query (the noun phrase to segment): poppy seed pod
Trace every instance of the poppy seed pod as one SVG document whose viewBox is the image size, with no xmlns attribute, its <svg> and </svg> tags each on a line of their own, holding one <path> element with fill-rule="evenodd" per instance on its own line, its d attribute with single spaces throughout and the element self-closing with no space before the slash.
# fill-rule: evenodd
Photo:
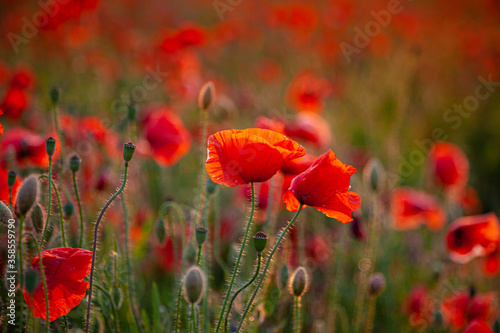
<svg viewBox="0 0 500 333">
<path fill-rule="evenodd" d="M 124 143 L 123 153 L 123 157 L 126 162 L 129 162 L 132 158 L 134 154 L 136 148 L 137 147 L 130 142 L 125 144 Z"/>
<path fill-rule="evenodd" d="M 254 241 L 254 245 L 255 249 L 258 253 L 261 253 L 265 248 L 267 244 L 268 237 L 266 234 L 261 231 L 258 231 L 253 237 Z"/>
<path fill-rule="evenodd" d="M 206 283 L 204 274 L 202 270 L 197 266 L 192 266 L 188 271 L 184 279 L 183 288 L 185 300 L 189 303 L 193 304 L 198 303 L 201 299 L 203 294 L 206 287 L 205 285 Z"/>
<path fill-rule="evenodd" d="M 203 87 L 201 88 L 198 99 L 198 104 L 199 108 L 203 110 L 207 110 L 213 103 L 215 99 L 215 89 L 214 85 L 212 81 L 208 81 L 210 82 L 205 83 Z"/>
<path fill-rule="evenodd" d="M 305 268 L 303 267 L 298 267 L 294 272 L 291 277 L 289 281 L 289 292 L 297 297 L 301 297 L 307 290 L 309 286 L 309 280 L 307 272 Z"/>
<path fill-rule="evenodd" d="M 371 275 L 369 281 L 368 291 L 371 297 L 372 296 L 377 297 L 385 290 L 386 286 L 386 282 L 385 278 L 383 274 L 379 272 L 378 272 Z"/>
<path fill-rule="evenodd" d="M 206 241 L 207 233 L 207 229 L 203 227 L 199 226 L 201 227 L 197 227 L 195 232 L 196 240 L 199 246 L 200 246 Z"/>
<path fill-rule="evenodd" d="M 44 215 L 42 207 L 37 203 L 33 208 L 31 212 L 31 221 L 36 233 L 39 234 L 43 231 L 44 225 Z"/>
<path fill-rule="evenodd" d="M 54 138 L 50 137 L 47 139 L 46 140 L 46 151 L 49 156 L 51 156 L 54 154 L 56 145 L 56 141 Z"/>
<path fill-rule="evenodd" d="M 8 172 L 7 177 L 7 183 L 10 189 L 11 188 L 14 186 L 16 179 L 17 175 L 16 172 L 11 170 L 11 171 Z"/>
<path fill-rule="evenodd" d="M 74 206 L 71 202 L 67 202 L 63 207 L 64 214 L 66 218 L 70 218 L 73 215 L 74 211 Z"/>
<path fill-rule="evenodd" d="M 29 268 L 24 274 L 25 283 L 25 287 L 27 291 L 31 294 L 33 294 L 34 290 L 37 288 L 40 281 L 39 280 L 37 271 L 31 268 Z"/>
<path fill-rule="evenodd" d="M 165 245 L 166 233 L 165 224 L 163 219 L 159 218 L 158 218 L 155 223 L 154 228 L 156 237 L 160 245 Z"/>
<path fill-rule="evenodd" d="M 79 155 L 74 155 L 70 158 L 69 162 L 69 166 L 71 171 L 73 172 L 77 172 L 79 170 L 81 163 L 81 159 L 77 156 Z"/>
<path fill-rule="evenodd" d="M 0 223 L 7 225 L 9 220 L 12 219 L 12 213 L 8 207 L 1 201 L 0 202 Z"/>
<path fill-rule="evenodd" d="M 385 171 L 383 166 L 379 159 L 375 158 L 371 158 L 366 164 L 363 170 L 363 181 L 366 187 L 374 191 L 381 191 L 385 182 Z"/>
<path fill-rule="evenodd" d="M 59 100 L 61 92 L 61 89 L 57 87 L 53 87 L 50 91 L 50 97 L 51 101 L 53 104 L 57 104 Z"/>
<path fill-rule="evenodd" d="M 38 181 L 36 176 L 30 176 L 24 180 L 18 192 L 15 207 L 15 211 L 17 216 L 21 216 L 25 215 L 34 205 L 37 198 L 38 192 Z"/>
<path fill-rule="evenodd" d="M 132 102 L 130 102 L 127 107 L 127 117 L 129 121 L 134 121 L 136 117 L 137 109 L 136 104 Z"/>
</svg>

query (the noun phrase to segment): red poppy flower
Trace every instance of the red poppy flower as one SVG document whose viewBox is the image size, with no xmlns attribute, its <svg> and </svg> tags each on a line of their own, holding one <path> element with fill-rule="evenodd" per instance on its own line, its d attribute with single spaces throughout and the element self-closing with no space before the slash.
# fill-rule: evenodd
<svg viewBox="0 0 500 333">
<path fill-rule="evenodd" d="M 490 254 L 498 247 L 500 240 L 500 227 L 497 217 L 492 213 L 487 214 L 463 217 L 458 219 L 449 226 L 446 237 L 447 246 L 450 257 L 454 262 L 465 263 L 476 257 Z"/>
<path fill-rule="evenodd" d="M 46 153 L 45 142 L 45 138 L 29 130 L 22 128 L 11 128 L 4 134 L 0 140 L 0 151 L 5 152 L 6 153 L 2 153 L 2 158 L 1 162 L 5 165 L 5 160 L 9 151 L 12 151 L 17 162 L 21 167 L 30 166 L 45 168 L 48 164 L 48 156 Z M 56 151 L 53 158 L 57 158 L 59 151 L 58 145 L 56 145 Z"/>
<path fill-rule="evenodd" d="M 282 190 L 283 196 L 287 191 L 290 186 L 293 179 L 298 175 L 306 170 L 317 160 L 317 156 L 311 154 L 307 154 L 299 158 L 292 160 L 286 162 L 281 169 L 284 175 L 283 180 Z"/>
<path fill-rule="evenodd" d="M 462 333 L 493 333 L 493 330 L 488 325 L 483 322 L 479 321 L 474 321 L 466 327 Z"/>
<path fill-rule="evenodd" d="M 305 155 L 305 149 L 294 141 L 281 134 L 270 130 L 254 128 L 242 130 L 228 130 L 215 133 L 208 138 L 208 157 L 206 163 L 206 169 L 212 180 L 217 183 L 232 187 L 253 182 L 263 182 L 271 178 L 277 171 L 281 169 L 285 162 Z"/>
<path fill-rule="evenodd" d="M 446 221 L 446 216 L 444 211 L 436 198 L 420 190 L 407 187 L 403 187 L 393 191 L 391 201 L 391 212 L 393 220 L 393 227 L 397 230 L 408 230 L 417 228 L 422 224 L 426 224 L 429 229 L 433 231 L 440 230 L 444 225 Z"/>
<path fill-rule="evenodd" d="M 179 118 L 167 108 L 161 108 L 149 114 L 145 120 L 143 130 L 144 136 L 149 145 L 151 154 L 157 163 L 162 166 L 167 167 L 174 164 L 190 150 L 190 135 Z"/>
<path fill-rule="evenodd" d="M 15 71 L 12 76 L 10 83 L 11 86 L 23 89 L 28 89 L 34 86 L 35 84 L 35 73 L 28 67 L 20 67 L 15 70 Z"/>
<path fill-rule="evenodd" d="M 324 99 L 331 93 L 331 85 L 325 80 L 317 77 L 310 72 L 304 72 L 296 77 L 290 84 L 287 90 L 286 100 L 297 112 L 305 111 L 314 112 L 322 112 Z"/>
<path fill-rule="evenodd" d="M 361 201 L 358 194 L 349 190 L 350 186 L 350 178 L 356 170 L 354 167 L 342 163 L 336 156 L 332 150 L 329 150 L 322 155 L 306 170 L 293 179 L 289 190 L 285 193 L 284 200 L 286 207 L 289 211 L 297 211 L 301 202 L 304 207 L 308 205 L 319 210 L 329 217 L 335 218 L 342 223 L 346 223 L 352 221 L 352 211 L 356 210 L 360 207 Z"/>
<path fill-rule="evenodd" d="M 429 296 L 428 291 L 426 287 L 422 285 L 418 285 L 413 288 L 407 296 L 405 303 L 405 310 L 409 317 L 409 322 L 411 326 L 416 327 L 426 325 L 429 323 L 432 317 L 433 304 L 432 300 Z"/>
<path fill-rule="evenodd" d="M 484 258 L 483 266 L 483 270 L 484 274 L 488 277 L 493 277 L 497 276 L 500 271 L 500 248 L 497 246 L 496 250 L 488 255 Z"/>
<path fill-rule="evenodd" d="M 470 295 L 469 291 L 462 291 L 445 299 L 441 305 L 441 311 L 446 322 L 453 330 L 460 330 L 469 323 L 473 321 L 478 321 L 489 322 L 494 314 L 494 310 L 496 307 L 496 294 L 492 292 L 484 294 L 478 294 L 472 297 Z"/>
<path fill-rule="evenodd" d="M 285 125 L 282 121 L 265 117 L 264 116 L 260 116 L 256 119 L 255 126 L 257 128 L 266 129 L 274 131 L 279 133 L 285 135 Z"/>
<path fill-rule="evenodd" d="M 4 129 L 3 125 L 0 123 L 0 135 L 3 135 Z"/>
<path fill-rule="evenodd" d="M 286 135 L 295 139 L 301 139 L 313 145 L 319 149 L 324 149 L 330 145 L 332 141 L 332 136 L 330 127 L 324 118 L 319 114 L 312 112 L 299 112 L 295 119 L 286 124 Z"/>
<path fill-rule="evenodd" d="M 24 89 L 20 88 L 16 86 L 11 86 L 6 92 L 0 107 L 5 113 L 9 117 L 13 119 L 18 119 L 26 109 L 28 105 L 28 96 Z"/>
<path fill-rule="evenodd" d="M 89 286 L 89 283 L 83 280 L 90 272 L 90 268 L 92 259 L 92 252 L 83 249 L 64 247 L 46 250 L 42 252 L 43 264 L 47 284 L 49 303 L 49 321 L 53 321 L 66 314 L 79 304 L 84 297 Z M 44 287 L 41 282 L 31 295 L 25 288 L 23 292 L 24 297 L 34 317 L 41 318 L 46 320 L 46 311 Z M 40 272 L 39 258 L 35 257 L 30 267 Z"/>
<path fill-rule="evenodd" d="M 461 149 L 452 143 L 444 142 L 438 142 L 430 149 L 430 168 L 437 183 L 448 189 L 456 188 L 457 189 L 463 189 L 468 181 L 469 173 L 469 163 L 466 156 Z"/>
<path fill-rule="evenodd" d="M 4 170 L 5 169 L 0 168 L 0 201 L 4 202 L 7 206 L 9 203 L 9 188 L 7 182 L 8 175 L 8 171 Z M 16 175 L 16 180 L 12 189 L 12 202 L 15 203 L 17 195 L 17 192 L 22 182 L 18 175 L 17 177 Z"/>
<path fill-rule="evenodd" d="M 206 33 L 203 27 L 197 25 L 191 24 L 185 24 L 187 25 L 170 34 L 164 39 L 160 47 L 162 49 L 168 53 L 171 54 L 190 46 L 200 46 L 204 44 L 206 39 Z"/>
</svg>

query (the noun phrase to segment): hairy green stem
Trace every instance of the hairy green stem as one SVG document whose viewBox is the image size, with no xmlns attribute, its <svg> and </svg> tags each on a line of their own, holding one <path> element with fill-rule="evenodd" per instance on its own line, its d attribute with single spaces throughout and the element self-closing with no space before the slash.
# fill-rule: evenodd
<svg viewBox="0 0 500 333">
<path fill-rule="evenodd" d="M 198 248 L 198 253 L 197 257 L 196 266 L 201 266 L 201 257 L 202 249 L 202 245 L 199 245 Z"/>
<path fill-rule="evenodd" d="M 282 231 L 277 238 L 276 242 L 273 248 L 268 257 L 261 276 L 253 293 L 245 309 L 236 332 L 239 332 L 242 326 L 243 326 L 244 320 L 249 311 L 254 300 L 264 279 L 265 279 L 268 268 L 271 262 L 272 258 L 274 254 L 277 250 L 285 235 L 290 228 L 293 224 L 302 210 L 303 204 L 301 203 L 296 213 L 292 219 Z"/>
<path fill-rule="evenodd" d="M 49 179 L 48 190 L 48 201 L 47 214 L 46 221 L 42 235 L 40 242 L 41 247 L 43 248 L 44 242 L 46 235 L 47 230 L 49 223 L 51 211 L 51 197 L 52 169 L 52 156 L 49 156 L 48 181 Z"/>
<path fill-rule="evenodd" d="M 55 127 L 58 134 L 61 150 L 61 161 L 64 161 L 64 156 L 65 156 L 64 151 L 64 137 L 59 125 L 57 113 L 57 104 L 53 104 L 53 114 Z M 64 162 L 62 164 L 61 162 L 60 173 L 60 181 L 62 181 L 62 178 L 64 166 Z"/>
<path fill-rule="evenodd" d="M 295 300 L 294 313 L 294 319 L 295 319 L 293 332 L 296 333 L 300 333 L 301 329 L 300 311 L 301 307 L 301 297 L 299 296 L 294 296 Z"/>
<path fill-rule="evenodd" d="M 52 186 L 53 189 L 57 199 L 59 216 L 61 233 L 62 236 L 63 246 L 66 247 L 65 234 L 64 226 L 63 213 L 62 203 L 61 202 L 59 192 L 54 182 L 51 182 Z M 40 174 L 39 179 L 46 178 L 49 176 L 45 175 L 41 175 Z M 47 225 L 47 223 L 45 227 L 46 229 Z M 43 242 L 43 238 L 42 236 L 42 240 Z"/>
<path fill-rule="evenodd" d="M 79 209 L 80 222 L 79 227 L 80 227 L 80 231 L 79 248 L 81 248 L 85 245 L 83 244 L 84 236 L 84 224 L 82 208 L 80 199 L 77 185 L 76 180 L 76 172 L 72 172 L 72 177 L 74 190 Z"/>
</svg>

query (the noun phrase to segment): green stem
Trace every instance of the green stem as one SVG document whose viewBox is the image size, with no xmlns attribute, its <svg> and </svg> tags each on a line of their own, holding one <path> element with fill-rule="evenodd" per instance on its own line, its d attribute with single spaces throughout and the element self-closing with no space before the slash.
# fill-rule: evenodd
<svg viewBox="0 0 500 333">
<path fill-rule="evenodd" d="M 46 221 L 42 235 L 40 242 L 41 247 L 43 248 L 44 242 L 46 236 L 47 228 L 48 228 L 51 211 L 51 199 L 52 169 L 52 156 L 49 156 L 48 181 L 49 179 L 48 190 L 48 199 L 47 216 Z"/>
<path fill-rule="evenodd" d="M 192 331 L 193 333 L 197 333 L 198 331 L 197 324 L 196 311 L 196 307 L 195 303 L 192 303 L 191 306 L 191 321 Z"/>
<path fill-rule="evenodd" d="M 253 217 L 255 208 L 255 196 L 254 185 L 251 181 L 251 197 L 252 195 L 251 202 L 252 200 L 251 206 L 251 210 L 248 222 L 245 230 L 244 237 L 242 242 L 237 260 L 235 265 L 225 298 L 217 324 L 216 333 L 219 332 L 225 312 L 226 307 L 236 276 L 238 272 L 240 262 L 243 255 L 244 249 L 247 241 L 248 235 Z"/>
<path fill-rule="evenodd" d="M 124 171 L 124 176 L 122 186 L 118 190 L 107 202 L 101 211 L 98 217 L 94 231 L 93 249 L 92 256 L 92 261 L 90 275 L 90 282 L 88 298 L 88 302 L 86 320 L 86 333 L 88 333 L 90 328 L 90 323 L 91 317 L 90 319 L 92 293 L 93 281 L 93 276 L 95 264 L 97 245 L 98 228 L 105 211 L 109 206 L 115 199 L 124 189 L 126 184 L 128 167 L 128 162 L 125 162 Z"/>
<path fill-rule="evenodd" d="M 9 204 L 11 211 L 13 207 L 12 202 L 12 188 L 13 187 L 9 186 Z"/>
<path fill-rule="evenodd" d="M 204 333 L 208 333 L 209 331 L 208 303 L 209 293 L 209 288 L 205 288 L 205 295 L 203 299 L 203 305 L 202 303 L 203 311 L 203 327 Z M 210 244 L 210 237 L 207 237 L 204 245 L 205 247 L 205 259 L 203 262 L 203 270 L 206 277 L 210 276 L 209 273 L 209 264 L 210 256 L 209 258 Z M 209 202 L 208 197 L 205 201 L 203 215 L 203 225 L 208 231 L 208 210 Z"/>
<path fill-rule="evenodd" d="M 84 224 L 82 208 L 77 185 L 76 180 L 76 171 L 72 173 L 73 184 L 74 190 L 78 205 L 79 209 L 80 221 L 80 231 L 79 248 L 82 248 L 83 244 L 84 236 Z"/>
<path fill-rule="evenodd" d="M 59 126 L 58 118 L 57 113 L 57 104 L 53 104 L 53 112 L 54 122 L 59 139 L 61 150 L 61 161 L 64 161 L 64 139 L 63 134 Z M 60 181 L 62 181 L 62 176 L 64 167 L 64 163 L 65 162 L 61 163 L 60 172 Z"/>
<path fill-rule="evenodd" d="M 303 204 L 301 203 L 296 213 L 292 219 L 282 231 L 277 238 L 276 242 L 266 262 L 264 269 L 255 289 L 245 309 L 237 330 L 239 332 L 244 322 L 244 320 L 249 311 L 254 300 L 264 279 L 265 279 L 268 268 L 271 262 L 272 258 L 274 254 L 277 250 L 285 235 L 295 221 L 302 210 Z"/>
<path fill-rule="evenodd" d="M 214 206 L 215 215 L 214 220 L 215 225 L 214 230 L 215 228 L 214 237 L 214 256 L 217 262 L 224 272 L 224 277 L 230 276 L 230 271 L 228 267 L 221 257 L 221 253 L 220 246 L 221 243 L 219 239 L 221 231 L 220 210 L 220 193 L 217 193 L 216 200 L 217 200 Z"/>
<path fill-rule="evenodd" d="M 20 304 L 21 308 L 19 317 L 20 319 L 20 332 L 23 332 L 23 323 L 24 317 L 23 319 L 24 311 L 24 305 L 23 292 L 22 292 L 24 285 L 24 272 L 23 263 L 24 259 L 23 254 L 23 245 L 22 241 L 24 226 L 25 215 L 24 214 L 19 217 L 19 234 L 18 249 L 20 268 L 19 274 L 20 276 L 20 291 L 21 299 Z"/>
<path fill-rule="evenodd" d="M 182 285 L 179 285 L 179 287 L 177 297 L 176 315 L 175 322 L 175 332 L 178 332 L 180 327 L 180 316 L 182 297 Z"/>
<path fill-rule="evenodd" d="M 300 333 L 301 329 L 300 311 L 301 305 L 301 298 L 296 296 L 295 295 L 294 317 L 295 321 L 294 326 L 294 333 Z"/>
<path fill-rule="evenodd" d="M 201 259 L 202 247 L 203 246 L 199 245 L 198 250 L 197 262 L 196 263 L 197 266 L 201 266 Z"/>
<path fill-rule="evenodd" d="M 51 182 L 54 193 L 55 193 L 58 205 L 59 216 L 61 233 L 62 236 L 63 246 L 66 247 L 65 234 L 64 224 L 63 213 L 62 204 L 60 198 L 59 192 L 54 182 Z M 40 175 L 39 178 L 40 179 L 48 177 L 47 175 Z M 44 226 L 47 227 L 47 226 L 48 225 Z"/>
<path fill-rule="evenodd" d="M 194 225 L 199 225 L 201 217 L 201 211 L 203 206 L 206 199 L 206 196 L 203 190 L 204 189 L 207 177 L 207 174 L 205 170 L 206 153 L 207 141 L 206 135 L 207 131 L 207 120 L 206 122 L 207 110 L 201 110 L 202 135 L 201 141 L 199 178 L 200 182 L 199 187 L 197 199 L 195 220 L 194 221 Z"/>
<path fill-rule="evenodd" d="M 117 319 L 116 307 L 115 306 L 111 296 L 106 290 L 99 285 L 98 284 L 94 284 L 95 287 L 105 295 L 109 302 L 110 302 L 113 314 L 114 320 L 115 330 L 116 332 L 120 332 L 120 331 Z"/>
<path fill-rule="evenodd" d="M 228 318 L 230 314 L 232 306 L 235 300 L 239 293 L 240 293 L 254 282 L 258 275 L 260 271 L 261 261 L 261 253 L 258 253 L 257 264 L 253 277 L 246 283 L 235 292 L 232 297 L 228 307 L 228 310 L 225 317 L 225 326 L 224 330 L 226 333 L 228 321 Z"/>
</svg>

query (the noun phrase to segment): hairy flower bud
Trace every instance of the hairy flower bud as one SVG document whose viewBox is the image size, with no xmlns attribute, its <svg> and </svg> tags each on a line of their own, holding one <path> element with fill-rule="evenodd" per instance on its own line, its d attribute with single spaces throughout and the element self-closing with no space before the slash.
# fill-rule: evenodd
<svg viewBox="0 0 500 333">
<path fill-rule="evenodd" d="M 294 272 L 291 277 L 289 283 L 289 292 L 297 297 L 301 297 L 307 290 L 309 286 L 309 280 L 307 272 L 305 268 L 303 267 L 298 267 Z"/>
<path fill-rule="evenodd" d="M 40 204 L 37 203 L 33 208 L 31 212 L 31 218 L 32 224 L 36 233 L 39 234 L 43 231 L 44 225 L 44 213 L 42 208 Z"/>
<path fill-rule="evenodd" d="M 198 104 L 199 108 L 203 110 L 207 110 L 213 103 L 215 99 L 215 89 L 214 85 L 212 81 L 208 81 L 210 82 L 205 83 L 203 87 L 201 88 L 198 99 Z"/>
<path fill-rule="evenodd" d="M 46 140 L 46 151 L 49 156 L 53 156 L 53 155 L 55 151 L 56 145 L 56 141 L 54 138 L 50 137 L 47 139 Z"/>
<path fill-rule="evenodd" d="M 57 87 L 53 87 L 50 91 L 50 97 L 51 101 L 54 105 L 58 103 L 60 97 L 61 91 L 61 89 Z"/>
<path fill-rule="evenodd" d="M 155 223 L 154 228 L 155 233 L 154 233 L 160 245 L 163 246 L 165 245 L 166 235 L 166 230 L 164 220 L 160 218 L 158 218 Z"/>
<path fill-rule="evenodd" d="M 71 171 L 73 172 L 77 172 L 79 170 L 81 163 L 81 159 L 77 156 L 79 155 L 74 155 L 70 158 L 69 162 L 69 166 Z"/>
<path fill-rule="evenodd" d="M 386 282 L 385 278 L 383 274 L 379 272 L 372 274 L 369 279 L 368 291 L 371 297 L 372 296 L 377 297 L 385 290 L 386 286 Z"/>
<path fill-rule="evenodd" d="M 17 216 L 22 216 L 26 214 L 32 208 L 36 201 L 38 193 L 38 180 L 36 176 L 30 176 L 24 180 L 18 192 L 15 207 L 16 207 L 15 211 Z"/>
<path fill-rule="evenodd" d="M 217 184 L 214 182 L 209 178 L 206 182 L 205 187 L 206 191 L 209 195 L 214 194 L 217 188 Z"/>
<path fill-rule="evenodd" d="M 204 291 L 206 287 L 206 280 L 203 272 L 198 266 L 194 266 L 189 269 L 184 278 L 183 286 L 184 296 L 187 302 L 193 304 L 198 303 L 201 299 L 203 295 Z"/>
<path fill-rule="evenodd" d="M 9 220 L 13 218 L 12 216 L 12 212 L 10 210 L 7 205 L 5 205 L 1 200 L 0 203 L 0 223 L 7 225 Z"/>
<path fill-rule="evenodd" d="M 278 282 L 280 289 L 282 289 L 286 288 L 288 284 L 289 274 L 289 269 L 287 265 L 285 263 L 281 268 L 279 272 L 278 278 Z"/>
<path fill-rule="evenodd" d="M 379 159 L 373 158 L 368 161 L 363 170 L 363 181 L 366 187 L 367 187 L 371 190 L 380 192 L 383 188 L 385 181 L 385 171 L 383 166 Z"/>
<path fill-rule="evenodd" d="M 267 244 L 268 237 L 264 232 L 260 231 L 253 236 L 254 241 L 254 245 L 255 249 L 258 253 L 261 253 L 265 248 Z"/>
<path fill-rule="evenodd" d="M 74 206 L 71 202 L 67 202 L 63 207 L 64 214 L 67 219 L 71 217 L 73 215 L 74 211 Z"/>
<path fill-rule="evenodd" d="M 207 229 L 203 227 L 199 226 L 201 227 L 197 227 L 195 232 L 196 240 L 199 246 L 200 246 L 206 241 L 207 233 Z"/>
<path fill-rule="evenodd" d="M 16 172 L 11 170 L 11 171 L 8 172 L 7 181 L 7 183 L 10 189 L 11 188 L 14 186 L 16 179 L 17 175 Z"/>
<path fill-rule="evenodd" d="M 124 143 L 123 153 L 123 157 L 126 162 L 129 162 L 132 158 L 134 154 L 136 148 L 137 147 L 130 142 L 125 144 Z"/>
</svg>

